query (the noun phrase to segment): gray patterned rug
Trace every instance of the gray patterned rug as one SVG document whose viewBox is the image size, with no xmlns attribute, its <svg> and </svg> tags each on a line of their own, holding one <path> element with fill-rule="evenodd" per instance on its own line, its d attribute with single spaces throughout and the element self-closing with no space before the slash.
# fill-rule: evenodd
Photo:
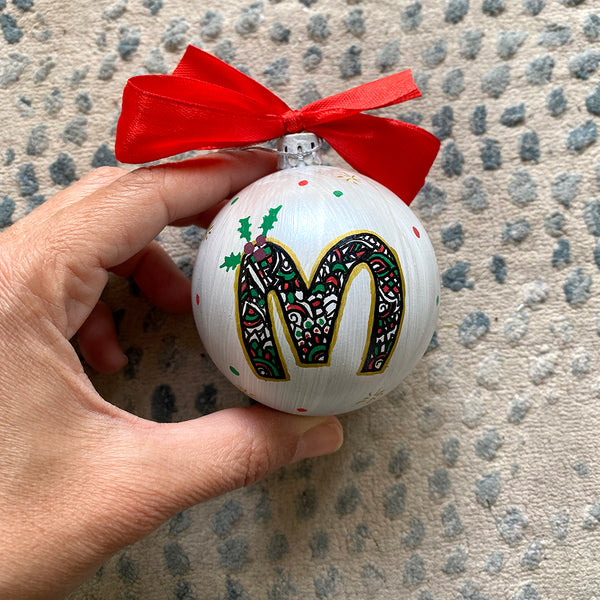
<svg viewBox="0 0 600 600">
<path fill-rule="evenodd" d="M 64 1 L 0 0 L 0 97 L 2 101 L 0 227 L 6 227 L 93 167 L 115 163 L 113 144 L 121 94 L 128 76 L 171 71 L 190 42 L 250 73 L 294 107 L 404 68 L 412 68 L 424 98 L 378 113 L 422 125 L 443 140 L 440 155 L 414 206 L 433 240 L 443 279 L 440 322 L 427 354 L 407 380 L 385 400 L 343 418 L 347 442 L 338 454 L 285 469 L 263 482 L 182 513 L 146 539 L 111 559 L 72 599 L 203 600 L 378 598 L 487 600 L 586 599 L 600 597 L 599 339 L 600 159 L 597 132 L 600 109 L 600 6 L 596 0 L 265 0 L 253 3 L 171 0 Z M 161 420 L 181 420 L 248 401 L 217 372 L 203 352 L 190 315 L 174 317 L 159 312 L 124 281 L 112 281 L 105 297 L 115 311 L 130 363 L 117 377 L 92 376 L 105 398 L 140 415 Z M 186 273 L 191 270 L 201 231 L 191 229 L 165 231 L 161 241 Z M 330 151 L 327 161 L 339 164 Z"/>
</svg>

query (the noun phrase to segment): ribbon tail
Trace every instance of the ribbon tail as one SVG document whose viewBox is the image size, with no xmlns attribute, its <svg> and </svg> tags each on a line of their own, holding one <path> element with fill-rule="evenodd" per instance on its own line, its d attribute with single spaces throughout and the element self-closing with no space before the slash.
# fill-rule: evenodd
<svg viewBox="0 0 600 600">
<path fill-rule="evenodd" d="M 306 123 L 323 123 L 360 113 L 365 111 L 393 105 L 422 96 L 414 81 L 410 69 L 353 88 L 332 96 L 320 99 L 303 107 L 302 112 Z"/>
<path fill-rule="evenodd" d="M 425 179 L 438 153 L 440 142 L 434 135 L 419 127 L 399 121 L 369 115 L 359 114 L 312 127 L 311 131 L 324 138 L 348 164 L 363 174 L 376 180 L 391 190 L 409 205 L 425 183 Z"/>
</svg>

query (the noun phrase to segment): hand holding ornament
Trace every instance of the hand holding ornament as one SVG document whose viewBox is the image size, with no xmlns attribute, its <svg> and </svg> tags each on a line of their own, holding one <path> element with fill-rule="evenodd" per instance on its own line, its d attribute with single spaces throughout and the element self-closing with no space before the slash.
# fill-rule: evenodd
<svg viewBox="0 0 600 600">
<path fill-rule="evenodd" d="M 171 516 L 189 506 L 253 482 L 281 466 L 300 459 L 336 451 L 342 440 L 341 426 L 336 418 L 290 416 L 261 406 L 225 410 L 184 423 L 152 423 L 130 414 L 106 402 L 95 390 L 69 340 L 77 334 L 82 354 L 98 371 L 115 372 L 127 362 L 118 344 L 110 309 L 99 300 L 110 272 L 134 278 L 141 289 L 158 307 L 178 313 L 190 310 L 190 283 L 153 239 L 168 224 L 205 224 L 219 202 L 275 168 L 272 157 L 263 152 L 218 152 L 193 161 L 132 171 L 116 168 L 101 168 L 49 200 L 0 235 L 0 547 L 0 597 L 21 600 L 62 598 L 119 549 L 145 536 Z"/>
</svg>

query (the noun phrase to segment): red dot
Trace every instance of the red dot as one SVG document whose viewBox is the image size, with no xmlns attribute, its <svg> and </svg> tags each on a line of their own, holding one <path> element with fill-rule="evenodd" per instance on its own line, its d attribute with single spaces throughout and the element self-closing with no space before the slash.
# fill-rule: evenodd
<svg viewBox="0 0 600 600">
<path fill-rule="evenodd" d="M 416 227 L 414 225 L 413 227 L 413 231 L 417 238 L 420 238 L 420 233 Z"/>
<path fill-rule="evenodd" d="M 299 186 L 305 186 L 309 183 L 308 182 L 307 180 L 303 180 L 298 183 Z"/>
<path fill-rule="evenodd" d="M 297 408 L 297 411 L 300 412 L 307 412 L 307 409 L 303 408 Z"/>
<path fill-rule="evenodd" d="M 199 295 L 197 293 L 196 295 L 196 304 L 199 305 L 200 301 Z"/>
</svg>

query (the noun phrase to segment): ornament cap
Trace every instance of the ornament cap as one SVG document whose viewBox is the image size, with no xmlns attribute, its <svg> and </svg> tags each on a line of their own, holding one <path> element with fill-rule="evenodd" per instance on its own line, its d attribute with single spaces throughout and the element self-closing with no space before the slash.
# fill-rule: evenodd
<svg viewBox="0 0 600 600">
<path fill-rule="evenodd" d="M 278 169 L 284 169 L 293 168 L 310 165 L 318 165 L 322 164 L 321 151 L 323 140 L 315 134 L 307 132 L 287 134 L 277 139 Z"/>
</svg>

